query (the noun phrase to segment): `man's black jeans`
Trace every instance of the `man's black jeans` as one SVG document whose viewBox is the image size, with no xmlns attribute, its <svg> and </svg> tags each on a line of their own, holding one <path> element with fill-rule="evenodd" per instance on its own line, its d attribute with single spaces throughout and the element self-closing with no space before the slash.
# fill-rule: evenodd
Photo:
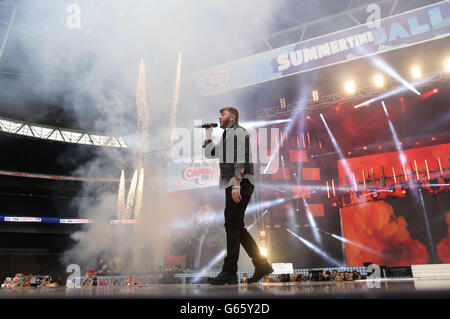
<svg viewBox="0 0 450 319">
<path fill-rule="evenodd" d="M 242 199 L 238 204 L 232 198 L 232 187 L 228 187 L 226 190 L 226 204 L 224 213 L 227 247 L 227 255 L 224 260 L 223 270 L 229 272 L 237 273 L 237 265 L 239 254 L 240 245 L 241 243 L 255 266 L 262 263 L 266 262 L 267 258 L 261 255 L 258 247 L 255 241 L 245 227 L 244 223 L 245 211 L 253 193 L 254 187 L 246 178 L 240 183 L 241 187 L 240 192 Z"/>
</svg>

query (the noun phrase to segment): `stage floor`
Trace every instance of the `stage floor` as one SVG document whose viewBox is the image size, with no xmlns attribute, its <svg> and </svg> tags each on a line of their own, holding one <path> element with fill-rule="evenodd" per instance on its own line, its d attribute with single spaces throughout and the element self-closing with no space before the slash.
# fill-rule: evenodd
<svg viewBox="0 0 450 319">
<path fill-rule="evenodd" d="M 227 286 L 216 286 L 205 284 L 157 284 L 138 287 L 93 287 L 71 288 L 62 287 L 54 288 L 38 288 L 34 287 L 14 289 L 0 289 L 0 298 L 138 298 L 258 298 L 379 298 L 450 298 L 450 278 L 436 278 L 434 279 L 382 279 L 374 281 L 336 282 L 271 283 L 260 283 L 251 285 L 243 284 Z"/>
</svg>

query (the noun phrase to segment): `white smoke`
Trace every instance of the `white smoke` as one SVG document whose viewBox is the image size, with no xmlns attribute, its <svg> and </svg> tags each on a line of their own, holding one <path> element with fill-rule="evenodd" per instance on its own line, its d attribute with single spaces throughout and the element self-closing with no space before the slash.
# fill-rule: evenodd
<svg viewBox="0 0 450 319">
<path fill-rule="evenodd" d="M 110 219 L 116 219 L 119 185 L 100 187 L 89 182 L 82 191 L 88 199 L 79 206 L 80 217 L 95 219 L 94 224 L 72 236 L 77 242 L 74 248 L 67 252 L 65 261 L 91 265 L 100 256 L 122 255 L 124 261 L 129 254 L 134 256 L 127 267 L 137 270 L 142 265 L 159 264 L 170 236 L 169 227 L 174 220 L 188 218 L 192 212 L 186 210 L 183 203 L 167 199 L 165 170 L 171 107 L 179 52 L 183 54 L 178 112 L 188 116 L 177 116 L 177 126 L 192 125 L 188 120 L 207 114 L 218 116 L 219 104 L 205 110 L 200 97 L 189 79 L 189 72 L 227 61 L 225 53 L 231 45 L 242 43 L 269 28 L 276 17 L 273 13 L 280 4 L 275 1 L 263 0 L 240 1 L 236 0 L 194 1 L 168 0 L 136 0 L 130 1 L 108 0 L 75 0 L 80 9 L 80 29 L 69 23 L 74 10 L 66 11 L 74 1 L 32 0 L 19 2 L 19 9 L 13 25 L 4 59 L 20 53 L 11 68 L 16 72 L 36 75 L 27 79 L 28 92 L 16 92 L 18 98 L 31 101 L 35 98 L 58 103 L 75 115 L 73 125 L 89 131 L 124 136 L 130 146 L 130 151 L 97 149 L 95 158 L 77 169 L 73 174 L 88 177 L 111 177 L 119 179 L 122 168 L 125 172 L 127 195 L 133 173 L 137 168 L 133 157 L 136 152 L 136 92 L 139 64 L 142 58 L 146 66 L 146 93 L 150 116 L 149 147 L 151 151 L 144 157 L 145 179 L 142 205 L 136 226 L 122 225 L 121 236 L 116 236 L 119 228 L 109 224 Z M 71 152 L 62 161 L 80 158 L 84 155 Z"/>
</svg>

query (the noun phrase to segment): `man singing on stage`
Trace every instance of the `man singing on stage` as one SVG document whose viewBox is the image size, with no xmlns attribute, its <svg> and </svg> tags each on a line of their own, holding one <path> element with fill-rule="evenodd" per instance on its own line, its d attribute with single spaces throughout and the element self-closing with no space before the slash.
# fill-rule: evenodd
<svg viewBox="0 0 450 319">
<path fill-rule="evenodd" d="M 205 158 L 220 158 L 220 188 L 225 189 L 226 201 L 224 213 L 227 247 L 227 254 L 224 260 L 222 271 L 217 277 L 209 278 L 208 283 L 218 285 L 237 284 L 237 265 L 241 243 L 254 264 L 255 270 L 254 276 L 248 279 L 249 284 L 257 282 L 266 275 L 271 274 L 273 270 L 266 257 L 262 256 L 255 241 L 245 227 L 244 223 L 245 211 L 253 193 L 255 182 L 250 147 L 250 136 L 246 130 L 238 124 L 239 116 L 238 110 L 233 107 L 226 107 L 220 110 L 220 126 L 224 131 L 220 143 L 214 145 L 211 139 L 213 128 L 206 128 L 206 140 L 203 146 L 205 150 Z"/>
</svg>

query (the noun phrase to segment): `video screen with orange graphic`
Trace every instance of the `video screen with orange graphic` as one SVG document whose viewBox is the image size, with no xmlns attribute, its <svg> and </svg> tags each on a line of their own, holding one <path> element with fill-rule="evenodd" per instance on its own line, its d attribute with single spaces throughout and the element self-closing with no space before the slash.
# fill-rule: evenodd
<svg viewBox="0 0 450 319">
<path fill-rule="evenodd" d="M 354 266 L 369 262 L 381 265 L 403 265 L 450 262 L 450 199 L 447 168 L 450 155 L 450 144 L 440 145 L 396 152 L 346 159 L 346 166 L 342 160 L 338 162 L 341 191 L 347 194 L 348 199 L 341 209 L 342 235 L 347 241 L 345 245 L 345 254 L 347 265 Z"/>
</svg>

